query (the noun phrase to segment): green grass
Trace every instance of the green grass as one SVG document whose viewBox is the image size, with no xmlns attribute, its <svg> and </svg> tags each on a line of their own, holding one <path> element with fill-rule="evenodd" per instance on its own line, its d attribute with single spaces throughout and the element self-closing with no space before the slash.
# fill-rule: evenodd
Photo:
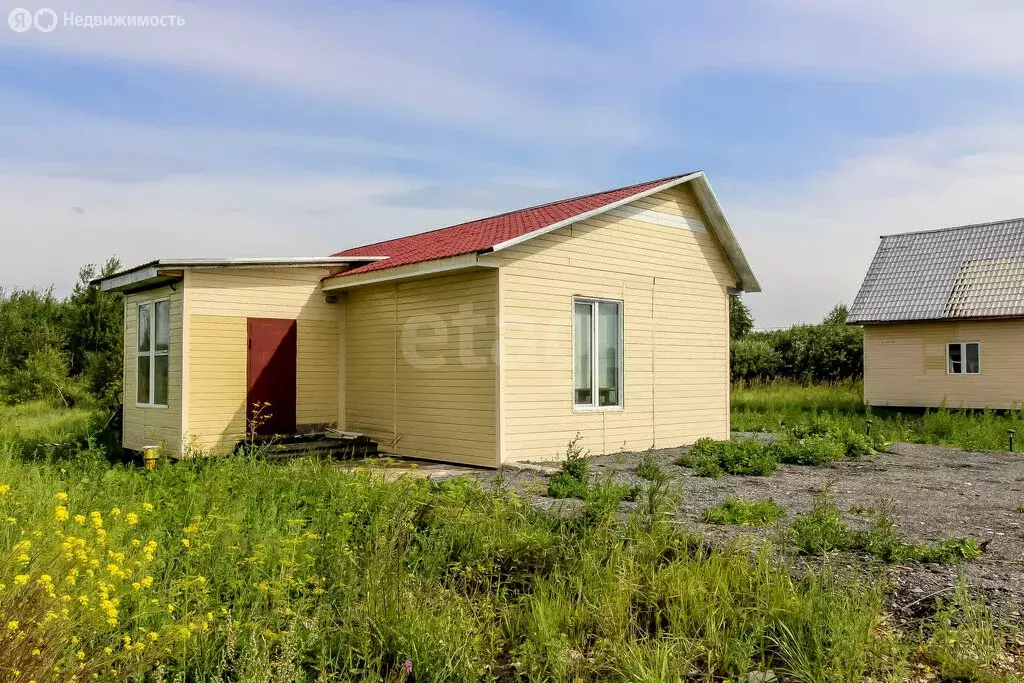
<svg viewBox="0 0 1024 683">
<path fill-rule="evenodd" d="M 769 525 L 785 516 L 785 509 L 770 499 L 761 501 L 748 501 L 733 497 L 729 497 L 720 504 L 707 509 L 702 516 L 702 520 L 706 523 L 725 525 L 761 526 Z"/>
<path fill-rule="evenodd" d="M 38 401 L 12 406 L 0 405 L 0 443 L 26 457 L 41 457 L 75 449 L 88 443 L 89 439 L 100 436 L 108 416 L 94 410 L 82 408 L 57 408 L 48 402 Z"/>
<path fill-rule="evenodd" d="M 793 544 L 799 552 L 811 555 L 820 555 L 840 550 L 870 553 L 885 562 L 905 562 L 910 561 L 927 563 L 950 564 L 976 559 L 981 556 L 982 551 L 977 541 L 970 538 L 954 538 L 944 539 L 934 544 L 904 542 L 896 536 L 892 520 L 882 513 L 874 513 L 875 524 L 867 531 L 852 530 L 845 522 L 840 511 L 829 498 L 827 492 L 820 495 L 811 511 L 795 518 L 790 525 L 790 536 Z"/>
<path fill-rule="evenodd" d="M 755 553 L 711 546 L 670 521 L 666 482 L 652 482 L 631 518 L 620 517 L 617 493 L 600 483 L 591 486 L 581 509 L 569 516 L 545 514 L 505 489 L 486 490 L 464 478 L 436 484 L 412 476 L 390 481 L 370 471 L 347 472 L 335 463 L 308 459 L 278 465 L 249 456 L 163 465 L 152 472 L 107 461 L 105 452 L 87 446 L 53 461 L 25 459 L 22 444 L 54 442 L 62 434 L 87 445 L 92 423 L 84 419 L 79 434 L 64 432 L 72 414 L 36 414 L 8 419 L 0 459 L 0 680 L 92 680 L 291 681 L 598 681 L 745 680 L 747 672 L 771 669 L 790 679 L 815 682 L 890 678 L 920 661 L 961 671 L 957 640 L 944 637 L 945 622 L 925 623 L 920 632 L 882 630 L 884 603 L 879 581 L 837 576 L 825 565 L 793 576 L 768 544 Z M 993 627 L 987 614 L 975 613 L 976 632 Z M 565 473 L 577 479 L 585 468 L 573 463 Z M 947 628 L 959 628 L 956 604 Z"/>
<path fill-rule="evenodd" d="M 1012 429 L 1024 434 L 1024 412 L 1019 410 L 1003 412 L 932 409 L 922 413 L 865 407 L 862 402 L 863 388 L 861 382 L 805 386 L 790 382 L 735 384 L 732 390 L 732 428 L 736 430 L 778 432 L 787 429 L 805 430 L 814 428 L 865 434 L 867 430 L 867 420 L 872 420 L 871 435 L 882 442 L 907 442 L 951 445 L 970 450 L 1008 450 L 1008 430 Z M 1019 441 L 1014 447 L 1020 449 Z"/>
</svg>

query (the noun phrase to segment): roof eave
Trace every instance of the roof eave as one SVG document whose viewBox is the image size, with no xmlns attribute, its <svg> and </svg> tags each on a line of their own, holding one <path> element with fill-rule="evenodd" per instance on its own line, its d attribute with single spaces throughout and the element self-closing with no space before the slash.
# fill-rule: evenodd
<svg viewBox="0 0 1024 683">
<path fill-rule="evenodd" d="M 97 286 L 103 291 L 118 292 L 132 291 L 159 286 L 181 279 L 181 273 L 186 269 L 225 268 L 315 267 L 333 267 L 338 268 L 356 263 L 361 264 L 379 261 L 386 257 L 366 256 L 357 257 L 292 257 L 197 259 L 158 259 L 106 276 L 94 279 L 89 284 Z"/>
</svg>

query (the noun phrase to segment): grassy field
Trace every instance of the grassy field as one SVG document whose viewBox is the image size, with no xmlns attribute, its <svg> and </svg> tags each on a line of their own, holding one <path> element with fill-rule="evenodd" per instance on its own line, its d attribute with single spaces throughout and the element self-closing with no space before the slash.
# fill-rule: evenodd
<svg viewBox="0 0 1024 683">
<path fill-rule="evenodd" d="M 827 561 L 794 577 L 771 546 L 713 548 L 670 521 L 665 513 L 679 501 L 658 476 L 639 496 L 637 511 L 624 521 L 606 496 L 590 495 L 577 513 L 556 516 L 537 511 L 500 485 L 486 492 L 467 479 L 438 484 L 408 477 L 389 483 L 371 471 L 346 472 L 334 463 L 307 459 L 280 466 L 249 457 L 167 465 L 152 472 L 111 462 L 92 436 L 101 416 L 36 406 L 0 410 L 0 653 L 0 680 L 23 682 L 104 680 L 191 681 L 746 681 L 748 673 L 771 669 L 785 681 L 916 680 L 925 673 L 966 680 L 1015 680 L 998 672 L 1004 646 L 984 607 L 962 591 L 942 610 L 917 626 L 898 629 L 885 617 L 881 583 L 833 571 Z M 60 441 L 75 442 L 74 448 L 47 447 Z"/>
<path fill-rule="evenodd" d="M 732 429 L 743 431 L 780 431 L 780 426 L 793 427 L 817 424 L 844 426 L 863 433 L 870 418 L 872 432 L 890 441 L 951 445 L 970 450 L 1006 450 L 1009 446 L 1007 430 L 1014 429 L 1020 436 L 1015 443 L 1015 450 L 1024 450 L 1024 411 L 1011 411 L 1001 414 L 991 411 L 976 412 L 941 408 L 919 414 L 888 409 L 871 409 L 863 405 L 863 388 L 860 382 L 805 386 L 787 382 L 776 382 L 734 386 L 732 393 Z"/>
</svg>

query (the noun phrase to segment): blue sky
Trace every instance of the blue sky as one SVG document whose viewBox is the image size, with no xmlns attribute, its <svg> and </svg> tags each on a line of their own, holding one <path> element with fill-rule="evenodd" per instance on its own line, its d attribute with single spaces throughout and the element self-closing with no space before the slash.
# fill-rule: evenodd
<svg viewBox="0 0 1024 683">
<path fill-rule="evenodd" d="M 127 263 L 177 256 L 314 255 L 549 200 L 701 168 L 707 172 L 766 291 L 745 297 L 762 328 L 820 319 L 835 302 L 852 300 L 881 234 L 1024 215 L 1024 49 L 1019 40 L 1024 8 L 1019 2 L 836 0 L 485 2 L 258 2 L 143 0 L 132 2 L 47 2 L 63 21 L 52 33 L 0 31 L 0 205 L 3 209 L 0 286 L 69 286 L 79 265 L 115 254 Z M 185 26 L 150 28 L 63 26 L 64 13 L 83 15 L 176 15 Z"/>
</svg>

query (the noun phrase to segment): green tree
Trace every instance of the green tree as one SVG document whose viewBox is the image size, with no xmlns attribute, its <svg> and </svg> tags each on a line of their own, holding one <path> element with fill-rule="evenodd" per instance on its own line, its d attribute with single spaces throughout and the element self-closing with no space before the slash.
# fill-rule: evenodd
<svg viewBox="0 0 1024 683">
<path fill-rule="evenodd" d="M 753 328 L 754 322 L 748 307 L 744 304 L 739 295 L 729 296 L 729 309 L 730 339 L 734 340 L 742 338 L 749 333 Z"/>
<path fill-rule="evenodd" d="M 63 352 L 64 336 L 61 315 L 62 302 L 54 296 L 51 288 L 44 290 L 14 290 L 9 293 L 0 290 L 0 401 L 17 402 L 47 397 L 56 398 L 65 391 L 68 374 L 67 359 Z"/>
<path fill-rule="evenodd" d="M 101 266 L 90 264 L 80 269 L 78 281 L 63 306 L 62 319 L 71 374 L 81 378 L 86 390 L 104 404 L 113 405 L 120 401 L 123 360 L 123 295 L 119 293 L 102 292 L 99 288 L 90 284 L 94 278 L 108 276 L 120 269 L 119 259 L 112 257 Z"/>
<path fill-rule="evenodd" d="M 822 322 L 823 325 L 832 325 L 845 324 L 848 316 L 849 310 L 845 304 L 840 303 L 835 305 L 825 317 Z"/>
</svg>

